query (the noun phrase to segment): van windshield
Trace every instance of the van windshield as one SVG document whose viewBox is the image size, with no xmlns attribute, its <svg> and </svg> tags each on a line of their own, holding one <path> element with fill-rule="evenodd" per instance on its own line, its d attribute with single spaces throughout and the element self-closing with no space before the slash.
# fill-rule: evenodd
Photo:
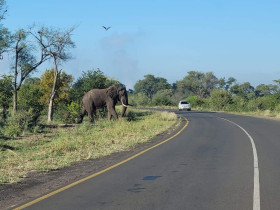
<svg viewBox="0 0 280 210">
<path fill-rule="evenodd" d="M 181 104 L 190 104 L 186 101 L 182 101 Z"/>
</svg>

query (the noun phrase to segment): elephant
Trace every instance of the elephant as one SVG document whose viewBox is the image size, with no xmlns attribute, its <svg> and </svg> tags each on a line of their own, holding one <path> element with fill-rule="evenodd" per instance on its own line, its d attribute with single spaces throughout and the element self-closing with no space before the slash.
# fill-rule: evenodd
<svg viewBox="0 0 280 210">
<path fill-rule="evenodd" d="M 121 117 L 124 117 L 127 107 L 129 106 L 128 101 L 128 96 L 126 90 L 126 88 L 122 86 L 110 86 L 109 88 L 105 89 L 93 89 L 88 92 L 83 96 L 82 103 L 82 109 L 81 114 L 78 120 L 78 123 L 82 123 L 83 119 L 87 112 L 90 122 L 94 122 L 93 115 L 94 114 L 96 113 L 96 109 L 100 109 L 106 107 L 107 107 L 108 113 L 108 118 L 110 121 L 112 117 L 112 115 L 116 121 L 118 118 L 118 116 L 115 109 L 115 106 L 119 100 L 122 104 L 122 112 Z"/>
</svg>

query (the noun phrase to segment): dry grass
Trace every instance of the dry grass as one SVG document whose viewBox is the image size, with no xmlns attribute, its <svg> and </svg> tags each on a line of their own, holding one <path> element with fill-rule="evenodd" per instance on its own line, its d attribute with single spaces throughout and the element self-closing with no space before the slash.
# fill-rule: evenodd
<svg viewBox="0 0 280 210">
<path fill-rule="evenodd" d="M 128 117 L 117 121 L 109 121 L 105 119 L 101 119 L 92 124 L 85 122 L 72 128 L 56 128 L 52 135 L 38 135 L 31 138 L 16 140 L 0 140 L 0 183 L 10 183 L 17 182 L 31 171 L 42 171 L 53 170 L 67 166 L 74 162 L 89 159 L 99 158 L 110 154 L 116 152 L 128 150 L 138 144 L 148 141 L 157 135 L 161 133 L 176 123 L 177 117 L 174 113 L 142 111 L 131 110 L 127 113 Z"/>
</svg>

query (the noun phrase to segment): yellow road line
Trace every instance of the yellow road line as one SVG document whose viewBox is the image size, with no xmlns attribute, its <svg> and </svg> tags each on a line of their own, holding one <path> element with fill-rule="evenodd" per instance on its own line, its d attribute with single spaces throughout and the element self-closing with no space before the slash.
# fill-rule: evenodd
<svg viewBox="0 0 280 210">
<path fill-rule="evenodd" d="M 189 122 L 185 117 L 186 123 L 182 129 L 175 134 L 169 138 L 159 143 L 140 152 L 120 162 L 105 169 L 91 175 L 75 182 L 68 185 L 52 192 L 36 199 L 25 204 L 14 209 L 17 210 L 23 209 L 32 205 L 47 198 L 52 196 L 56 194 L 72 187 L 92 178 L 97 176 L 110 170 L 131 160 L 141 155 L 146 152 L 159 146 L 163 144 L 172 139 L 178 135 L 188 126 Z"/>
</svg>

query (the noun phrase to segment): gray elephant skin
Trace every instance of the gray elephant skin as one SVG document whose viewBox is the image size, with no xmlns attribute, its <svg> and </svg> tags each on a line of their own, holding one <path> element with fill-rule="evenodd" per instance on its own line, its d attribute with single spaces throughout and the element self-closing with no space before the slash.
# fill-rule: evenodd
<svg viewBox="0 0 280 210">
<path fill-rule="evenodd" d="M 78 120 L 78 123 L 82 123 L 83 119 L 87 112 L 90 122 L 94 122 L 93 116 L 96 112 L 96 109 L 100 109 L 106 107 L 107 107 L 108 113 L 108 117 L 109 121 L 112 117 L 116 120 L 118 119 L 118 116 L 115 109 L 115 106 L 119 100 L 122 104 L 122 112 L 121 116 L 124 117 L 128 105 L 128 96 L 125 87 L 111 86 L 109 88 L 105 89 L 93 89 L 86 93 L 83 97 L 82 102 L 82 106 L 83 106 L 81 114 Z"/>
</svg>

